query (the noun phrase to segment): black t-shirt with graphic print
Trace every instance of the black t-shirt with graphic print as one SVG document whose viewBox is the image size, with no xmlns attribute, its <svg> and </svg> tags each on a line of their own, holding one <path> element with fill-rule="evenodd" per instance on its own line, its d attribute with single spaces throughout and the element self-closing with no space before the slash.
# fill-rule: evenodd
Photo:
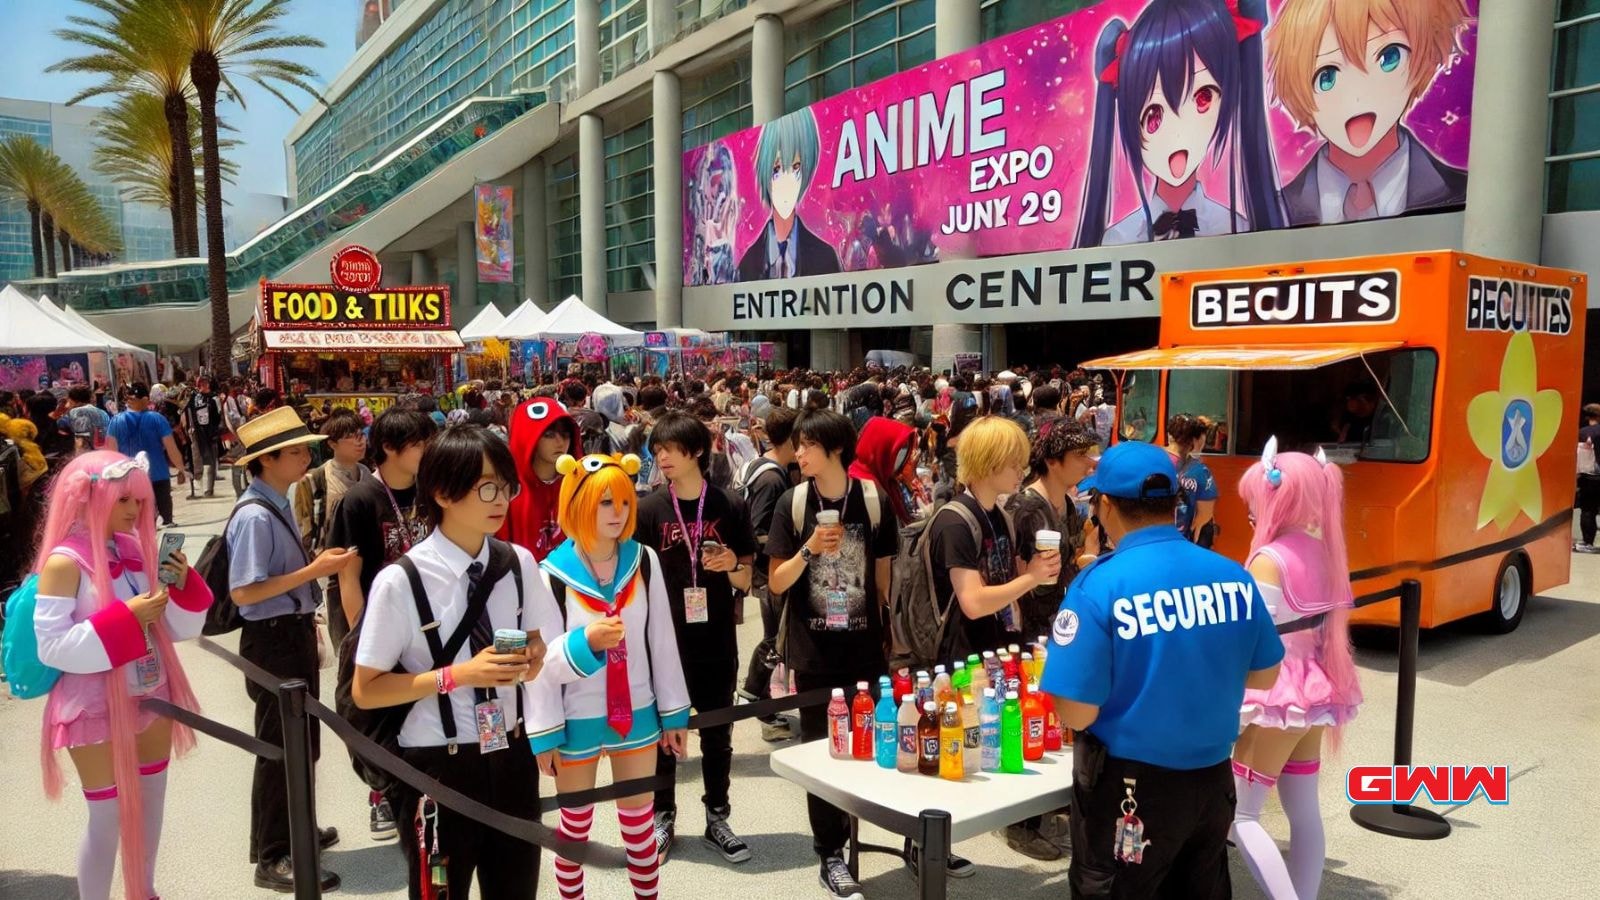
<svg viewBox="0 0 1600 900">
<path fill-rule="evenodd" d="M 733 618 L 735 592 L 727 573 L 705 571 L 697 558 L 691 558 L 678 518 L 672 507 L 674 497 L 669 484 L 663 486 L 639 501 L 635 539 L 657 551 L 672 611 L 681 657 L 687 667 L 707 658 L 720 661 L 737 660 L 736 627 Z M 757 547 L 743 500 L 708 482 L 699 535 L 695 535 L 696 550 L 705 539 L 722 544 L 741 557 L 753 555 Z M 684 592 L 694 584 L 707 589 L 707 622 L 687 624 Z M 677 501 L 683 525 L 694 532 L 699 499 Z"/>
<path fill-rule="evenodd" d="M 426 538 L 428 531 L 415 508 L 416 488 L 395 489 L 393 504 L 384 485 L 378 478 L 365 478 L 349 489 L 337 506 L 328 534 L 327 547 L 355 548 L 362 559 L 360 579 L 363 596 L 370 592 L 372 584 L 382 567 L 397 560 L 412 546 Z M 397 504 L 402 515 L 395 514 Z"/>
<path fill-rule="evenodd" d="M 873 531 L 861 483 L 852 478 L 840 519 L 846 530 L 842 546 L 835 559 L 816 557 L 785 595 L 787 607 L 786 663 L 793 669 L 812 674 L 863 672 L 865 660 L 884 660 L 884 617 L 877 593 L 875 560 L 891 558 L 898 552 L 898 524 L 885 494 L 879 493 L 879 527 Z M 814 483 L 808 489 L 804 516 L 797 533 L 793 517 L 794 488 L 784 493 L 777 502 L 768 536 L 767 553 L 771 559 L 786 559 L 797 556 L 815 529 L 817 512 L 823 507 Z M 829 592 L 843 591 L 847 622 L 846 627 L 829 629 L 827 617 Z M 840 501 L 831 501 L 828 508 L 839 509 Z"/>
<path fill-rule="evenodd" d="M 933 571 L 935 599 L 941 609 L 950 608 L 952 612 L 941 649 L 940 660 L 964 659 L 969 653 L 993 649 L 1016 640 L 1020 623 L 1006 624 L 1008 610 L 974 619 L 968 618 L 953 599 L 954 591 L 950 570 L 959 568 L 978 571 L 986 587 L 1007 583 L 1015 577 L 1015 543 L 1007 521 L 999 508 L 984 511 L 970 493 L 963 493 L 950 502 L 963 504 L 976 518 L 983 536 L 980 545 L 966 520 L 953 511 L 941 513 L 930 527 L 929 544 Z"/>
</svg>

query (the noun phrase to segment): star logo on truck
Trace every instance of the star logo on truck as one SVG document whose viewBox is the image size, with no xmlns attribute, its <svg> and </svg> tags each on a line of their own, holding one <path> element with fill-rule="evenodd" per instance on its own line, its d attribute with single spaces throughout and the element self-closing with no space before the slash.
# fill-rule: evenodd
<svg viewBox="0 0 1600 900">
<path fill-rule="evenodd" d="M 1531 336 L 1526 332 L 1516 332 L 1508 341 L 1502 362 L 1498 389 L 1477 394 L 1468 404 L 1466 418 L 1471 441 L 1490 463 L 1479 505 L 1476 528 L 1481 528 L 1491 521 L 1503 531 L 1523 512 L 1537 523 L 1542 517 L 1542 485 L 1536 463 L 1553 442 L 1564 414 L 1561 393 L 1553 389 L 1538 390 L 1537 361 Z"/>
</svg>

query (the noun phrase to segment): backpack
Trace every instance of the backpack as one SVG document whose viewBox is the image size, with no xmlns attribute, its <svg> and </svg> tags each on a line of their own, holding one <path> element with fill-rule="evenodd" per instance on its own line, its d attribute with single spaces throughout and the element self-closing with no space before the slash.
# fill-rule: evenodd
<svg viewBox="0 0 1600 900">
<path fill-rule="evenodd" d="M 581 444 L 584 454 L 610 454 L 618 451 L 607 429 L 608 423 L 604 416 L 594 410 L 580 408 L 569 411 L 578 428 Z"/>
<path fill-rule="evenodd" d="M 29 574 L 19 587 L 11 593 L 5 605 L 5 620 L 3 633 L 0 637 L 0 664 L 3 668 L 11 695 L 18 699 L 33 699 L 47 695 L 61 675 L 61 671 L 42 662 L 39 657 L 37 639 L 34 624 L 38 579 L 37 574 Z"/>
<path fill-rule="evenodd" d="M 452 664 L 480 618 L 494 588 L 509 573 L 516 584 L 519 624 L 522 616 L 524 593 L 520 561 L 509 543 L 489 537 L 489 562 L 454 633 L 447 639 L 442 638 L 419 573 L 409 556 L 402 556 L 396 563 L 406 574 L 421 627 L 429 646 L 432 670 Z M 367 607 L 339 646 L 335 704 L 336 712 L 364 735 L 398 756 L 398 736 L 413 705 L 409 703 L 373 709 L 359 708 L 352 697 L 355 659 Z M 391 774 L 352 751 L 352 767 L 371 789 L 384 793 L 398 782 Z M 456 752 L 456 730 L 450 694 L 436 694 L 441 720 L 441 726 L 452 754 Z M 515 720 L 508 720 L 508 731 L 524 720 L 524 691 L 516 690 L 518 708 Z M 392 673 L 407 674 L 404 665 L 397 663 Z"/>
<path fill-rule="evenodd" d="M 325 466 L 318 465 L 308 473 L 311 495 L 311 527 L 309 533 L 302 536 L 302 542 L 309 554 L 320 552 L 325 538 L 327 493 L 327 475 Z"/>
<path fill-rule="evenodd" d="M 764 471 L 771 470 L 776 471 L 787 479 L 787 473 L 783 466 L 771 459 L 764 456 L 759 456 L 741 465 L 733 480 L 733 487 L 748 504 L 750 500 L 750 495 L 756 481 Z"/>
<path fill-rule="evenodd" d="M 966 504 L 952 501 L 943 505 L 930 516 L 913 522 L 901 529 L 899 550 L 891 565 L 890 607 L 889 611 L 894 649 L 890 663 L 891 670 L 904 666 L 929 666 L 939 658 L 948 624 L 957 601 L 953 593 L 944 609 L 937 608 L 934 587 L 934 577 L 929 534 L 932 525 L 940 515 L 953 508 L 972 532 L 978 546 L 982 546 L 983 528 Z"/>
<path fill-rule="evenodd" d="M 230 573 L 230 556 L 226 535 L 235 516 L 247 506 L 256 505 L 267 509 L 281 524 L 293 539 L 294 529 L 278 509 L 264 499 L 252 497 L 240 501 L 235 507 L 221 533 L 211 538 L 205 546 L 194 567 L 196 572 L 203 578 L 211 591 L 214 601 L 208 610 L 202 629 L 203 635 L 214 636 L 229 633 L 242 627 L 244 621 L 237 606 L 231 598 Z M 300 550 L 304 565 L 309 565 L 309 559 L 300 540 L 296 539 L 291 542 Z"/>
<path fill-rule="evenodd" d="M 793 530 L 797 541 L 802 537 L 804 516 L 808 502 L 811 480 L 806 480 L 797 485 L 792 491 L 791 512 Z M 850 481 L 861 484 L 871 530 L 875 533 L 880 526 L 882 513 L 877 483 L 869 480 L 851 478 Z M 786 658 L 789 612 L 790 608 L 786 595 L 773 595 L 771 601 L 781 603 L 775 650 L 780 659 Z M 849 490 L 847 486 L 846 499 L 847 505 Z"/>
</svg>

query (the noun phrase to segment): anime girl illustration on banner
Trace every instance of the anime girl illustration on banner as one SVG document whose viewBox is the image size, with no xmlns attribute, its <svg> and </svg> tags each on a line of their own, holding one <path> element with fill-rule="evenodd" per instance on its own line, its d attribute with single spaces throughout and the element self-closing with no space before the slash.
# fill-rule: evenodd
<svg viewBox="0 0 1600 900">
<path fill-rule="evenodd" d="M 1279 104 L 1300 127 L 1326 141 L 1313 158 L 1282 190 L 1290 225 L 1329 224 L 1401 215 L 1411 210 L 1464 204 L 1467 172 L 1439 161 L 1402 122 L 1418 100 L 1462 51 L 1460 37 L 1472 21 L 1464 0 L 1286 0 L 1267 33 L 1268 69 Z"/>
<path fill-rule="evenodd" d="M 812 183 L 820 156 L 819 137 L 815 117 L 808 107 L 789 114 L 762 126 L 757 144 L 755 171 L 762 203 L 771 211 L 771 217 L 744 252 L 739 264 L 739 281 L 747 281 L 838 273 L 840 268 L 837 252 L 827 241 L 808 230 L 797 214 L 797 207 Z"/>
<path fill-rule="evenodd" d="M 1281 228 L 1284 222 L 1266 119 L 1261 59 L 1261 32 L 1266 22 L 1265 0 L 1152 0 L 1130 27 L 1115 17 L 1103 27 L 1096 45 L 1094 68 L 1097 79 L 1090 147 L 1076 247 L 1087 247 Z M 1117 144 L 1133 174 L 1140 201 L 1138 208 L 1107 227 Z M 1203 167 L 1227 166 L 1229 197 L 1209 197 L 1202 183 Z"/>
<path fill-rule="evenodd" d="M 737 172 L 731 152 L 723 142 L 716 142 L 710 146 L 688 178 L 689 213 L 692 219 L 692 243 L 685 274 L 688 283 L 694 285 L 722 284 L 733 281 L 735 253 L 733 243 L 740 207 Z"/>
</svg>

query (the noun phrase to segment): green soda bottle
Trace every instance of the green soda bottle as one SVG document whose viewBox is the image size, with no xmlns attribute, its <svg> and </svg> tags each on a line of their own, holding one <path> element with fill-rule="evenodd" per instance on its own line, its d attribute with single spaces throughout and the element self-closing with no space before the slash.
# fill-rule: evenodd
<svg viewBox="0 0 1600 900">
<path fill-rule="evenodd" d="M 1023 727 L 1021 707 L 1017 692 L 1007 690 L 1001 712 L 1001 773 L 1021 774 L 1024 770 Z"/>
<path fill-rule="evenodd" d="M 954 670 L 951 677 L 953 689 L 957 692 L 970 697 L 971 672 L 967 670 L 964 661 L 958 660 L 953 663 Z"/>
</svg>

